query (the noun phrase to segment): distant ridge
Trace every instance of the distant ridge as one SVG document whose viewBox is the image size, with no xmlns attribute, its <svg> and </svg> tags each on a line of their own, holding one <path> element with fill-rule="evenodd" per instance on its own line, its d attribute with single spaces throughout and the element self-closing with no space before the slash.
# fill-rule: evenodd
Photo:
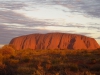
<svg viewBox="0 0 100 75">
<path fill-rule="evenodd" d="M 21 36 L 17 37 L 12 39 L 9 44 L 10 44 L 14 45 L 17 50 L 30 48 L 31 49 L 35 49 L 33 50 L 38 49 L 76 49 L 74 50 L 79 49 L 84 49 L 91 50 L 95 49 L 100 48 L 99 44 L 98 44 L 94 38 L 87 37 L 82 35 L 74 34 L 60 33 L 49 33 L 45 34 L 33 34 Z"/>
</svg>

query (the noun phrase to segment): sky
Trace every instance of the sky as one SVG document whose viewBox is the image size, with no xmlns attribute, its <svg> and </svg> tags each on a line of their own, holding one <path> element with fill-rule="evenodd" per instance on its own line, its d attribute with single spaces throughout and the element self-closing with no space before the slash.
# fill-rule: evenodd
<svg viewBox="0 0 100 75">
<path fill-rule="evenodd" d="M 17 37 L 23 35 L 31 34 L 36 33 L 42 33 L 59 32 L 64 33 L 79 34 L 94 38 L 95 38 L 98 43 L 100 44 L 100 0 L 0 0 L 0 45 L 8 44 L 12 38 Z"/>
</svg>

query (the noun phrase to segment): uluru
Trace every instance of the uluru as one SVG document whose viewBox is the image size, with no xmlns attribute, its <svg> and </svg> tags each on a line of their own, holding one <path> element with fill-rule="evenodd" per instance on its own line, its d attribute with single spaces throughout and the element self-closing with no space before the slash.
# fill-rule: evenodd
<svg viewBox="0 0 100 75">
<path fill-rule="evenodd" d="M 92 38 L 82 35 L 77 34 L 61 33 L 53 33 L 41 34 L 37 33 L 39 34 L 33 34 L 25 35 L 13 38 L 10 42 L 9 44 L 12 44 L 17 50 L 24 49 L 31 49 L 35 50 L 44 49 L 52 49 L 50 50 L 55 49 L 61 49 L 59 50 L 68 49 L 74 49 L 72 50 L 80 49 L 80 50 L 82 49 L 91 50 L 99 48 L 99 45 L 94 38 Z"/>
</svg>

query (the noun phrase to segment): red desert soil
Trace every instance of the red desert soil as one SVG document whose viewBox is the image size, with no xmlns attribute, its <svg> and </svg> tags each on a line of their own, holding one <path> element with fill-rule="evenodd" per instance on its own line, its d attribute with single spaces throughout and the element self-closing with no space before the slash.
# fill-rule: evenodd
<svg viewBox="0 0 100 75">
<path fill-rule="evenodd" d="M 26 48 L 33 49 L 35 50 L 36 49 L 76 49 L 74 50 L 79 49 L 85 49 L 90 50 L 100 48 L 99 45 L 94 38 L 87 37 L 82 35 L 73 34 L 59 33 L 49 33 L 47 34 L 34 34 L 26 35 L 14 38 L 11 40 L 10 44 L 14 45 L 17 50 L 24 49 L 28 49 Z"/>
</svg>

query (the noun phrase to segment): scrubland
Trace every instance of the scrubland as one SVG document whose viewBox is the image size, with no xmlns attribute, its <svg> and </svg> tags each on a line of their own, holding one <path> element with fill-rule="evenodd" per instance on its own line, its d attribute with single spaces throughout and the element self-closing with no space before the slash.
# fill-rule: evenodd
<svg viewBox="0 0 100 75">
<path fill-rule="evenodd" d="M 100 49 L 94 50 L 33 50 L 29 49 L 23 50 L 17 50 L 12 46 L 10 45 L 7 45 L 3 46 L 0 50 L 0 75 L 100 75 Z"/>
</svg>

